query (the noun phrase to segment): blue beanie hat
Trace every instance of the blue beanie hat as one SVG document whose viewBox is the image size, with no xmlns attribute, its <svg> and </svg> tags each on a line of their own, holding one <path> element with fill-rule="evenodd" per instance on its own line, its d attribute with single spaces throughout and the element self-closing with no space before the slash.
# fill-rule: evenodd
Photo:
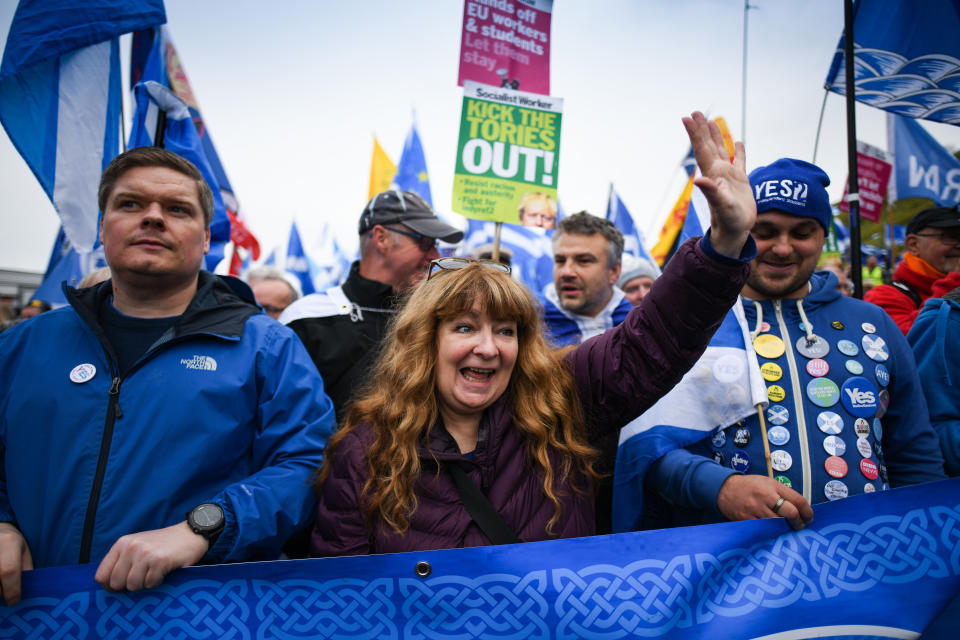
<svg viewBox="0 0 960 640">
<path fill-rule="evenodd" d="M 782 158 L 769 165 L 758 168 L 751 172 L 749 177 L 756 201 L 758 214 L 772 210 L 780 211 L 792 216 L 813 218 L 828 232 L 832 211 L 826 188 L 830 183 L 829 177 L 818 167 L 808 162 L 789 158 Z"/>
</svg>

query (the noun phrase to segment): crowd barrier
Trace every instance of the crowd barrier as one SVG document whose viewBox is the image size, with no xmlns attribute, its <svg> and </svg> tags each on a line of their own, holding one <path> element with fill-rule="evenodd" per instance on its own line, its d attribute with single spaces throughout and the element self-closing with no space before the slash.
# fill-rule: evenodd
<svg viewBox="0 0 960 640">
<path fill-rule="evenodd" d="M 800 532 L 791 532 L 783 520 L 773 519 L 515 545 L 403 554 L 194 567 L 173 572 L 161 587 L 143 592 L 110 594 L 93 582 L 94 565 L 51 568 L 24 573 L 24 600 L 15 607 L 0 606 L 0 638 L 210 639 L 401 638 L 429 640 L 572 638 L 758 638 L 783 640 L 819 637 L 850 638 L 915 638 L 945 609 L 960 591 L 960 478 L 860 496 L 816 506 L 814 524 Z"/>
</svg>

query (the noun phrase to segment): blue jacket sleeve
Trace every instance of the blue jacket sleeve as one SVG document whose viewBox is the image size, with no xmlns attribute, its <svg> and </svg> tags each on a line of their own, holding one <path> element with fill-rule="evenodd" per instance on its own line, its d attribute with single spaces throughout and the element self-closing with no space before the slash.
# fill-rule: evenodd
<svg viewBox="0 0 960 640">
<path fill-rule="evenodd" d="M 251 558 L 276 556 L 291 534 L 309 524 L 316 504 L 311 484 L 314 473 L 321 463 L 323 447 L 336 426 L 332 402 L 324 392 L 322 379 L 301 342 L 289 328 L 274 323 L 266 332 L 263 347 L 256 353 L 255 372 L 259 394 L 257 427 L 250 449 L 259 472 L 227 487 L 212 500 L 221 505 L 226 513 L 225 529 L 203 559 L 207 562 L 240 561 Z"/>
<path fill-rule="evenodd" d="M 710 512 L 717 518 L 723 517 L 717 506 L 717 497 L 721 487 L 728 477 L 736 472 L 732 469 L 722 466 L 707 458 L 692 453 L 684 449 L 674 449 L 663 456 L 652 465 L 646 479 L 648 488 L 656 492 L 676 506 Z"/>
<path fill-rule="evenodd" d="M 907 337 L 915 356 L 919 380 L 929 409 L 930 421 L 938 436 L 947 476 L 960 476 L 960 356 L 960 303 L 943 300 L 928 300 Z"/>
</svg>

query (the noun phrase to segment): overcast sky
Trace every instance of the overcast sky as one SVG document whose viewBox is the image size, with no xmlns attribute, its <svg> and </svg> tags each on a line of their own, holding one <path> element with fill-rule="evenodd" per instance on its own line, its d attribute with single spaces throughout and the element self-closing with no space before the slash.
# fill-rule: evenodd
<svg viewBox="0 0 960 640">
<path fill-rule="evenodd" d="M 166 0 L 168 26 L 243 211 L 264 250 L 286 245 L 291 220 L 296 220 L 308 249 L 317 246 L 326 222 L 344 245 L 356 247 L 356 222 L 366 200 L 373 135 L 397 161 L 415 109 L 425 150 L 435 207 L 449 212 L 462 91 L 456 84 L 463 4 L 458 0 L 405 2 L 370 0 L 365 2 L 229 0 Z M 584 209 L 603 216 L 611 180 L 652 244 L 682 185 L 679 163 L 689 147 L 679 118 L 695 108 L 725 117 L 736 139 L 745 137 L 740 117 L 744 4 L 742 0 L 555 0 L 552 27 L 551 94 L 564 99 L 558 183 L 560 201 L 568 212 Z M 822 87 L 842 29 L 841 0 L 751 0 L 745 133 L 748 169 L 787 155 L 811 161 L 824 91 Z M 0 267 L 43 271 L 58 227 L 57 214 L 4 133 L 0 135 Z M 831 197 L 839 198 L 846 178 L 845 115 L 842 96 L 828 96 L 817 161 L 832 178 Z M 884 112 L 862 105 L 857 110 L 859 140 L 887 148 Z M 952 150 L 960 146 L 960 128 L 924 122 L 935 138 Z M 0 0 L 2 46 L 16 5 L 13 0 Z"/>
</svg>

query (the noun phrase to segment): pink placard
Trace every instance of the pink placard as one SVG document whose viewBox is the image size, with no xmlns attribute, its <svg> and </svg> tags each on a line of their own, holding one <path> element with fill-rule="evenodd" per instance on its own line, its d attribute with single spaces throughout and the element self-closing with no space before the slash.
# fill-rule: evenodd
<svg viewBox="0 0 960 640">
<path fill-rule="evenodd" d="M 862 148 L 866 145 L 862 145 L 857 155 L 857 167 L 861 218 L 873 222 L 879 222 L 884 199 L 886 195 L 892 168 L 890 163 Z M 849 184 L 849 180 L 844 191 L 844 199 L 837 207 L 844 211 L 850 211 L 846 200 Z"/>
<path fill-rule="evenodd" d="M 458 84 L 470 80 L 489 85 L 549 95 L 550 31 L 552 0 L 465 0 L 464 9 Z"/>
</svg>

